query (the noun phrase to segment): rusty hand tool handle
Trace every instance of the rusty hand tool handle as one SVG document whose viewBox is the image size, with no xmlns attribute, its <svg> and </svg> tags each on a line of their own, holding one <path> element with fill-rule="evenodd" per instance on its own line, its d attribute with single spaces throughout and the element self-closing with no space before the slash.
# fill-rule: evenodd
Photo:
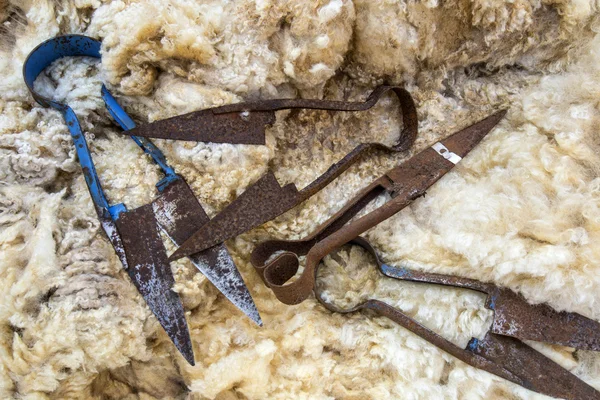
<svg viewBox="0 0 600 400">
<path fill-rule="evenodd" d="M 316 298 L 328 311 L 344 314 L 352 313 L 364 310 L 370 310 L 389 319 L 422 338 L 449 354 L 474 367 L 485 370 L 522 386 L 529 387 L 528 383 L 512 372 L 501 365 L 483 356 L 473 352 L 469 348 L 465 349 L 458 346 L 431 330 L 420 324 L 416 321 L 399 310 L 379 300 L 373 299 L 368 300 L 351 308 L 343 309 L 323 299 L 321 291 L 316 291 Z"/>
<path fill-rule="evenodd" d="M 307 254 L 306 259 L 305 269 L 295 281 L 283 284 L 282 278 L 279 274 L 282 270 L 288 272 L 292 266 L 281 266 L 276 264 L 289 263 L 293 260 L 288 256 L 278 262 L 273 264 L 278 266 L 268 268 L 263 271 L 263 279 L 281 302 L 292 305 L 302 302 L 312 293 L 316 277 L 318 266 L 321 260 L 328 254 L 394 214 L 411 203 L 414 198 L 409 200 L 397 198 L 388 202 L 381 207 L 353 222 L 349 225 L 333 233 L 315 244 Z"/>
<path fill-rule="evenodd" d="M 371 310 L 382 316 L 386 317 L 408 330 L 426 340 L 447 353 L 472 366 L 486 371 L 525 387 L 531 386 L 520 377 L 501 365 L 485 357 L 458 346 L 429 329 L 425 327 L 399 310 L 382 301 L 371 299 L 359 306 L 358 309 L 367 310 Z"/>
<path fill-rule="evenodd" d="M 303 99 L 284 99 L 262 100 L 244 102 L 231 104 L 210 109 L 214 114 L 237 113 L 247 111 L 276 111 L 288 109 L 307 109 L 337 111 L 364 111 L 369 109 L 375 105 L 383 94 L 390 90 L 394 90 L 403 89 L 397 86 L 382 85 L 374 89 L 364 102 L 335 101 L 329 100 Z M 405 95 L 397 92 L 399 98 Z"/>
<path fill-rule="evenodd" d="M 170 257 L 171 261 L 210 247 L 243 233 L 277 217 L 301 203 L 323 188 L 357 161 L 363 154 L 372 149 L 379 149 L 392 152 L 399 152 L 408 149 L 414 141 L 418 132 L 418 122 L 415 104 L 409 92 L 399 87 L 384 86 L 375 90 L 366 103 L 369 107 L 377 101 L 383 93 L 391 90 L 398 96 L 403 117 L 403 128 L 395 145 L 387 146 L 377 143 L 362 143 L 357 146 L 341 160 L 333 165 L 324 173 L 299 192 L 294 184 L 288 184 L 282 187 L 277 181 L 273 173 L 269 172 L 252 185 L 208 223 L 202 227 L 176 251 Z"/>
<path fill-rule="evenodd" d="M 428 283 L 470 289 L 487 294 L 493 293 L 496 286 L 483 282 L 468 278 L 420 271 L 403 268 L 392 267 L 386 264 L 381 264 L 381 270 L 384 275 L 393 278 L 406 281 Z"/>
<path fill-rule="evenodd" d="M 416 106 L 412 97 L 406 89 L 395 86 L 380 86 L 371 94 L 365 103 L 358 103 L 363 105 L 363 108 L 356 109 L 358 112 L 372 107 L 379 99 L 382 95 L 391 90 L 398 98 L 403 119 L 403 128 L 399 136 L 398 142 L 393 146 L 388 146 L 378 143 L 363 143 L 357 146 L 340 161 L 330 166 L 328 170 L 306 187 L 300 191 L 303 201 L 321 190 L 361 158 L 360 157 L 368 151 L 377 149 L 394 152 L 401 152 L 407 150 L 415 141 L 418 131 L 418 120 Z"/>
<path fill-rule="evenodd" d="M 473 290 L 488 294 L 495 293 L 498 288 L 494 285 L 468 278 L 420 271 L 400 267 L 393 267 L 382 262 L 378 254 L 368 240 L 360 236 L 350 240 L 347 244 L 358 245 L 373 256 L 380 272 L 385 276 L 400 280 L 425 283 L 464 288 Z"/>
<path fill-rule="evenodd" d="M 298 256 L 305 255 L 316 243 L 339 229 L 349 221 L 370 202 L 389 188 L 390 181 L 385 176 L 376 180 L 352 199 L 345 206 L 317 228 L 314 233 L 302 240 L 297 241 L 273 240 L 266 241 L 258 245 L 251 254 L 251 262 L 265 283 L 270 287 L 281 285 L 291 278 L 297 271 L 299 265 Z"/>
</svg>

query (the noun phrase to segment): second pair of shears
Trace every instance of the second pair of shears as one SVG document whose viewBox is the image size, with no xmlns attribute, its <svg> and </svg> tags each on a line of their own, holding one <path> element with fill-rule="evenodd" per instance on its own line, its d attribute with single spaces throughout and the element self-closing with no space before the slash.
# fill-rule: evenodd
<svg viewBox="0 0 600 400">
<path fill-rule="evenodd" d="M 508 289 L 466 278 L 429 273 L 394 267 L 383 263 L 371 245 L 359 235 L 408 206 L 461 161 L 494 127 L 506 113 L 499 112 L 429 147 L 388 172 L 364 189 L 311 235 L 302 240 L 291 241 L 275 240 L 260 243 L 252 253 L 251 260 L 257 271 L 279 300 L 286 304 L 297 304 L 305 300 L 314 292 L 318 301 L 332 312 L 350 313 L 362 310 L 370 310 L 387 317 L 450 354 L 467 363 L 537 392 L 566 399 L 600 399 L 599 392 L 551 360 L 527 345 L 521 340 L 531 340 L 573 347 L 584 350 L 600 351 L 600 323 L 575 313 L 558 312 L 546 304 L 531 305 L 520 295 Z M 347 244 L 358 245 L 372 254 L 382 275 L 394 279 L 466 288 L 488 294 L 486 307 L 494 311 L 494 319 L 489 332 L 482 338 L 472 338 L 466 348 L 461 348 L 420 324 L 397 308 L 377 299 L 370 299 L 352 307 L 344 308 L 334 304 L 317 283 L 317 273 L 322 259 Z M 372 201 L 386 192 L 392 198 L 382 206 L 361 217 L 351 220 Z M 297 277 L 300 256 L 306 256 L 304 269 Z"/>
</svg>

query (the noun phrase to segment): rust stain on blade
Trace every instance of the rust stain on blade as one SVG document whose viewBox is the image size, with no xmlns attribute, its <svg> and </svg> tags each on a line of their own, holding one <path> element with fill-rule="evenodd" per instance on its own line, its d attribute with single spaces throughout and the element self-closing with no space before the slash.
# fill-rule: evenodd
<svg viewBox="0 0 600 400">
<path fill-rule="evenodd" d="M 298 100 L 289 100 L 276 106 L 282 108 L 291 108 L 292 103 L 301 108 L 309 108 L 328 109 L 340 111 L 361 111 L 372 107 L 388 91 L 393 92 L 399 100 L 404 126 L 395 145 L 387 146 L 377 143 L 362 143 L 357 146 L 341 160 L 333 165 L 324 173 L 299 192 L 292 183 L 282 187 L 271 172 L 267 173 L 230 204 L 225 209 L 182 244 L 169 258 L 172 261 L 208 248 L 256 227 L 280 215 L 301 203 L 322 189 L 370 151 L 375 150 L 382 150 L 390 152 L 401 152 L 407 150 L 413 144 L 418 132 L 418 122 L 415 104 L 409 92 L 398 86 L 381 86 L 374 90 L 366 101 L 362 103 Z M 244 105 L 235 105 L 222 107 L 227 110 L 242 110 Z"/>
<path fill-rule="evenodd" d="M 491 331 L 495 333 L 524 339 L 562 345 L 584 350 L 600 351 L 600 323 L 576 313 L 564 312 L 559 312 L 546 304 L 533 305 L 528 303 L 524 297 L 507 289 L 495 287 L 493 292 L 489 293 L 486 303 L 487 308 L 494 310 L 494 317 Z"/>
<path fill-rule="evenodd" d="M 215 114 L 211 109 L 207 109 L 138 126 L 132 129 L 120 133 L 127 135 L 166 139 L 197 141 L 204 142 L 261 145 L 265 145 L 265 126 L 274 123 L 275 115 L 273 111 L 257 111 L 249 112 L 245 111 L 223 114 Z"/>
<path fill-rule="evenodd" d="M 570 400 L 577 400 L 600 399 L 600 393 L 590 386 L 554 362 L 520 341 L 513 338 L 494 334 L 488 332 L 484 339 L 472 339 L 466 348 L 475 354 L 482 356 L 520 377 L 523 382 L 518 384 L 530 390 L 550 396 Z"/>
<path fill-rule="evenodd" d="M 116 225 L 121 237 L 127 258 L 128 266 L 127 271 L 131 279 L 155 316 L 179 351 L 191 365 L 195 365 L 193 350 L 183 307 L 178 294 L 171 290 L 174 280 L 163 243 L 160 237 L 152 205 L 151 203 L 133 210 L 121 213 L 116 221 Z"/>
<path fill-rule="evenodd" d="M 168 184 L 159 198 L 154 201 L 153 206 L 157 221 L 161 227 L 176 245 L 183 243 L 199 227 L 203 225 L 210 220 L 201 205 L 185 181 L 180 178 Z M 260 326 L 263 324 L 255 304 L 248 290 L 225 245 L 219 244 L 201 252 L 188 256 L 199 271 L 237 307 L 252 320 Z"/>
<path fill-rule="evenodd" d="M 493 128 L 504 115 L 504 112 L 499 112 L 464 129 L 443 140 L 448 146 L 445 151 L 452 153 L 454 162 L 434 149 L 435 145 L 425 149 L 386 173 L 367 187 L 351 200 L 337 213 L 317 229 L 318 234 L 306 238 L 311 241 L 322 232 L 328 234 L 323 236 L 307 250 L 297 243 L 292 247 L 307 251 L 304 269 L 296 281 L 285 282 L 296 273 L 299 265 L 298 255 L 289 252 L 267 259 L 268 252 L 276 250 L 281 242 L 261 248 L 251 259 L 258 263 L 265 261 L 265 265 L 254 264 L 257 271 L 279 300 L 286 304 L 297 304 L 305 300 L 312 292 L 314 288 L 316 272 L 321 261 L 326 255 L 370 229 L 408 206 L 453 168 L 463 156 L 467 155 Z M 347 221 L 359 211 L 361 206 L 368 204 L 367 200 L 384 190 L 390 192 L 392 199 L 380 207 L 342 227 L 336 221 Z M 288 250 L 284 245 L 280 250 Z"/>
<path fill-rule="evenodd" d="M 272 172 L 268 172 L 239 196 L 220 213 L 208 223 L 196 226 L 194 231 L 199 227 L 203 227 L 191 236 L 169 258 L 172 261 L 194 252 L 203 247 L 212 247 L 231 237 L 234 237 L 275 217 L 294 207 L 298 203 L 299 193 L 294 184 L 291 184 L 281 187 Z"/>
</svg>

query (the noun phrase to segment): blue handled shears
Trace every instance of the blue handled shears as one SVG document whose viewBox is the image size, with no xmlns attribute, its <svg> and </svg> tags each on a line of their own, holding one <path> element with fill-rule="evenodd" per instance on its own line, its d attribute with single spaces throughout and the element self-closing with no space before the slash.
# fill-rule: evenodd
<svg viewBox="0 0 600 400">
<path fill-rule="evenodd" d="M 24 80 L 35 100 L 44 107 L 52 107 L 62 113 L 72 137 L 91 197 L 102 226 L 125 269 L 152 311 L 178 349 L 190 364 L 194 365 L 193 351 L 183 307 L 178 295 L 171 290 L 174 280 L 163 243 L 158 232 L 158 225 L 177 246 L 186 240 L 201 226 L 210 220 L 185 181 L 167 162 L 163 154 L 150 140 L 143 137 L 130 136 L 153 160 L 163 171 L 164 177 L 155 185 L 161 195 L 153 202 L 133 210 L 128 210 L 123 203 L 109 204 L 98 177 L 88 145 L 76 115 L 71 107 L 43 96 L 35 91 L 33 85 L 39 74 L 56 59 L 69 56 L 84 56 L 100 58 L 101 42 L 82 35 L 66 35 L 47 40 L 36 47 L 29 55 L 23 67 Z M 220 245 L 190 256 L 192 262 L 227 298 L 258 324 L 263 324 L 250 294 L 224 245 Z M 124 130 L 135 128 L 135 124 L 103 84 L 101 93 L 110 114 Z"/>
</svg>

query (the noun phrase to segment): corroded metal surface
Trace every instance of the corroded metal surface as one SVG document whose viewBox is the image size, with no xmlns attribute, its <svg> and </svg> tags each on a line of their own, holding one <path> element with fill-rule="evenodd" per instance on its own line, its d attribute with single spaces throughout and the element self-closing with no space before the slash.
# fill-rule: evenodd
<svg viewBox="0 0 600 400">
<path fill-rule="evenodd" d="M 587 400 L 600 399 L 600 393 L 596 390 L 554 362 L 517 339 L 488 332 L 483 339 L 473 338 L 466 349 L 489 360 L 520 377 L 525 382 L 521 386 L 536 392 L 550 396 L 570 400 Z"/>
<path fill-rule="evenodd" d="M 279 300 L 287 304 L 298 304 L 314 291 L 316 299 L 331 312 L 350 313 L 362 310 L 370 310 L 389 318 L 443 350 L 474 367 L 482 369 L 539 393 L 569 399 L 599 399 L 600 393 L 552 361 L 515 338 L 541 341 L 599 351 L 600 324 L 575 313 L 558 312 L 547 305 L 531 305 L 521 296 L 507 289 L 470 279 L 392 267 L 382 263 L 373 247 L 359 235 L 405 207 L 437 181 L 468 153 L 502 119 L 503 113 L 498 113 L 457 133 L 414 156 L 367 187 L 306 239 L 294 241 L 266 241 L 256 247 L 251 257 L 251 261 L 265 282 L 273 291 Z M 347 243 L 359 245 L 372 254 L 381 274 L 396 279 L 467 288 L 488 294 L 485 307 L 494 310 L 494 320 L 490 331 L 483 340 L 473 338 L 464 350 L 420 324 L 397 309 L 379 300 L 371 299 L 351 308 L 343 309 L 329 302 L 324 295 L 325 287 L 315 285 L 318 268 L 322 258 Z M 346 225 L 361 210 L 374 198 L 387 190 L 393 199 L 381 207 Z M 300 255 L 306 255 L 305 269 L 292 283 L 287 282 L 298 273 Z"/>
<path fill-rule="evenodd" d="M 153 206 L 157 221 L 173 242 L 178 245 L 188 238 L 198 227 L 206 223 L 209 218 L 189 187 L 183 179 L 176 179 L 167 185 L 161 196 L 153 202 Z M 189 256 L 193 264 L 237 307 L 260 326 L 262 321 L 251 296 L 227 249 L 222 243 L 206 250 Z"/>
<path fill-rule="evenodd" d="M 166 139 L 221 143 L 265 145 L 265 126 L 275 123 L 275 111 L 287 109 L 308 109 L 338 111 L 364 111 L 374 106 L 386 91 L 400 89 L 392 86 L 380 86 L 374 90 L 364 102 L 355 102 L 303 99 L 284 99 L 262 100 L 237 103 L 193 112 L 141 125 L 121 133 L 133 136 Z"/>
<path fill-rule="evenodd" d="M 326 222 L 316 229 L 316 233 L 299 242 L 266 242 L 257 247 L 251 257 L 252 263 L 279 300 L 287 304 L 296 304 L 307 298 L 313 290 L 317 266 L 323 257 L 401 210 L 423 195 L 428 188 L 454 167 L 454 164 L 429 147 L 417 154 L 407 161 L 389 171 L 362 191 Z M 462 130 L 441 141 L 446 147 L 459 156 L 463 157 L 482 140 L 504 116 L 504 112 L 499 112 Z M 352 218 L 372 199 L 384 191 L 390 193 L 392 199 L 377 209 L 343 227 L 341 225 Z M 286 283 L 288 279 L 296 274 L 299 265 L 298 256 L 306 254 L 305 268 L 299 278 L 292 282 Z M 304 250 L 304 253 L 293 253 L 287 250 L 289 246 Z M 303 247 L 300 242 L 306 242 Z"/>
<path fill-rule="evenodd" d="M 116 225 L 121 236 L 127 258 L 128 266 L 127 271 L 131 279 L 145 300 L 151 310 L 170 337 L 177 348 L 190 364 L 195 365 L 192 346 L 185 318 L 181 318 L 184 314 L 184 310 L 178 294 L 171 290 L 174 280 L 166 254 L 163 242 L 159 234 L 152 204 L 148 204 L 130 211 L 122 212 L 116 221 Z"/>
<path fill-rule="evenodd" d="M 121 132 L 124 134 L 144 137 L 179 140 L 186 140 L 203 142 L 265 145 L 265 127 L 275 122 L 275 115 L 273 111 L 265 111 L 241 112 L 222 114 L 215 114 L 212 109 L 207 109 L 138 126 L 132 130 Z"/>
<path fill-rule="evenodd" d="M 299 192 L 295 185 L 290 183 L 282 188 L 271 171 L 262 177 L 208 223 L 203 226 L 171 255 L 170 260 L 175 260 L 216 245 L 258 226 L 280 215 L 301 203 L 322 189 L 361 158 L 366 153 L 372 150 L 382 150 L 392 152 L 399 152 L 407 150 L 413 144 L 418 132 L 418 122 L 414 100 L 404 88 L 392 86 L 380 86 L 372 92 L 367 101 L 360 103 L 307 100 L 275 100 L 255 103 L 251 103 L 254 109 L 277 109 L 297 107 L 334 110 L 339 111 L 361 111 L 372 107 L 384 93 L 391 91 L 398 97 L 402 114 L 404 127 L 395 145 L 390 147 L 377 143 L 363 143 L 357 146 L 341 160 L 333 165 L 324 173 Z M 243 103 L 229 106 L 220 109 L 240 111 L 247 108 Z"/>
<path fill-rule="evenodd" d="M 568 312 L 558 312 L 547 304 L 540 304 L 534 305 L 530 304 L 520 295 L 508 289 L 495 287 L 492 292 L 488 292 L 486 307 L 495 311 L 491 331 L 495 333 L 518 338 L 556 344 L 587 350 L 600 351 L 600 323 L 576 313 Z"/>
</svg>

